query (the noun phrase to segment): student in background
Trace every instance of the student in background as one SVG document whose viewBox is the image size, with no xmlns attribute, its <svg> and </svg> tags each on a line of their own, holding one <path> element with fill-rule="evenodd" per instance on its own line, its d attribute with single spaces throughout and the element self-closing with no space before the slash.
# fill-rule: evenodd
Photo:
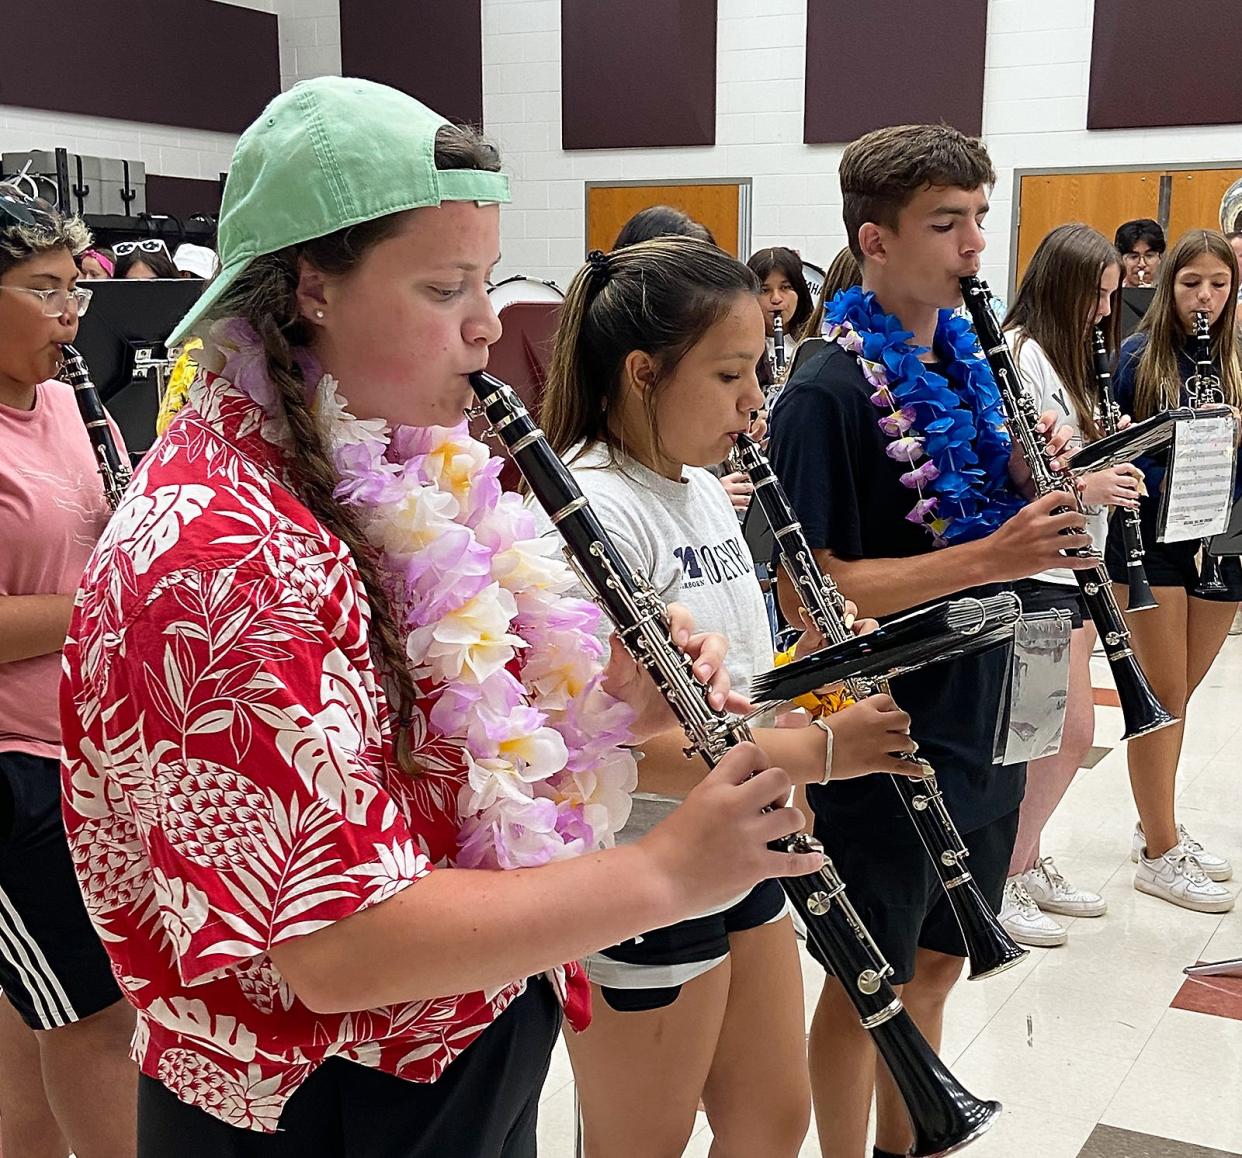
<svg viewBox="0 0 1242 1158">
<path fill-rule="evenodd" d="M 847 244 L 834 257 L 827 270 L 815 308 L 798 337 L 800 340 L 821 334 L 824 304 L 842 290 L 861 284 L 862 274 L 857 260 Z"/>
<path fill-rule="evenodd" d="M 119 279 L 173 279 L 181 277 L 181 273 L 173 262 L 166 245 L 162 239 L 150 238 L 136 241 L 119 242 L 115 247 L 117 262 L 114 276 Z"/>
<path fill-rule="evenodd" d="M 106 247 L 100 246 L 93 246 L 80 254 L 76 259 L 81 279 L 107 279 L 114 276 L 116 261 L 114 253 Z"/>
<path fill-rule="evenodd" d="M 7 1044 L 38 1059 L 46 1095 L 60 1129 L 57 1136 L 38 1115 L 0 1113 L 4 1153 L 15 1158 L 64 1158 L 60 1134 L 80 1158 L 133 1158 L 137 1071 L 128 1055 L 135 1014 L 124 1000 L 82 898 L 62 816 L 58 693 L 64 647 L 76 590 L 93 547 L 110 519 L 94 456 L 71 386 L 57 380 L 63 360 L 62 345 L 73 341 L 91 292 L 79 285 L 74 255 L 87 249 L 91 238 L 83 222 L 0 187 L 0 538 L 8 547 L 0 553 L 0 987 L 34 1040 Z M 106 843 L 79 850 L 83 870 L 101 875 L 111 861 Z M 7 1017 L 0 1030 L 6 1036 L 17 1018 Z M 100 826 L 94 835 L 105 843 L 110 834 Z M 123 893 L 128 885 L 117 879 L 111 887 Z"/>
<path fill-rule="evenodd" d="M 684 236 L 696 238 L 715 245 L 715 239 L 707 227 L 696 221 L 683 211 L 672 206 L 656 205 L 637 211 L 621 228 L 612 246 L 613 250 L 661 236 Z"/>
<path fill-rule="evenodd" d="M 775 366 L 774 329 L 776 315 L 781 317 L 784 335 L 784 363 L 788 365 L 800 332 L 814 310 L 814 300 L 803 276 L 801 259 L 792 249 L 780 246 L 757 250 L 746 262 L 759 279 L 762 289 L 760 300 L 764 313 L 768 355 Z"/>
<path fill-rule="evenodd" d="M 1216 659 L 1234 618 L 1242 592 L 1225 570 L 1226 589 L 1219 598 L 1197 597 L 1199 540 L 1159 543 L 1156 526 L 1167 472 L 1166 456 L 1138 460 L 1146 480 L 1140 506 L 1145 571 L 1158 606 L 1127 618 L 1134 650 L 1161 703 L 1178 718 L 1177 724 L 1129 741 L 1126 751 L 1131 785 L 1139 817 L 1132 839 L 1131 858 L 1136 864 L 1135 888 L 1190 910 L 1219 913 L 1234 907 L 1234 895 L 1221 883 L 1233 875 L 1229 858 L 1200 844 L 1176 818 L 1175 801 L 1177 775 L 1190 699 Z M 1152 301 L 1137 331 L 1122 343 L 1115 379 L 1115 395 L 1120 408 L 1138 421 L 1192 400 L 1185 383 L 1195 372 L 1193 333 L 1197 310 L 1209 313 L 1212 358 L 1227 404 L 1242 405 L 1242 374 L 1239 370 L 1234 315 L 1239 282 L 1237 257 L 1222 233 L 1195 229 L 1183 236 L 1164 259 Z M 1126 558 L 1118 526 L 1111 528 L 1108 543 L 1108 568 L 1122 607 L 1127 600 Z"/>
<path fill-rule="evenodd" d="M 1165 233 L 1159 223 L 1151 219 L 1135 219 L 1124 223 L 1117 228 L 1114 243 L 1122 258 L 1124 272 L 1123 287 L 1149 287 L 1155 284 L 1166 245 Z"/>
<path fill-rule="evenodd" d="M 1100 396 L 1091 361 L 1092 328 L 1102 325 L 1111 351 L 1116 349 L 1116 328 L 1112 305 L 1121 277 L 1121 259 L 1108 239 L 1087 225 L 1069 224 L 1054 229 L 1039 243 L 1003 323 L 1025 387 L 1040 412 L 1055 411 L 1057 423 L 1073 430 L 1072 447 L 1078 447 L 1101 436 L 1097 419 Z M 1049 855 L 1041 855 L 1041 834 L 1088 753 L 1094 735 L 1094 708 L 1089 661 L 1097 636 L 1071 571 L 1060 565 L 1014 584 L 1026 612 L 1060 610 L 1070 614 L 1072 625 L 1068 698 L 1060 750 L 1030 763 L 1000 920 L 1012 937 L 1021 944 L 1049 947 L 1065 943 L 1068 930 L 1048 914 L 1076 917 L 1101 917 L 1108 907 L 1099 895 L 1072 885 Z M 1097 550 L 1103 552 L 1107 537 L 1109 507 L 1137 507 L 1140 470 L 1128 464 L 1085 476 L 1080 489 L 1089 514 L 1087 528 Z"/>
</svg>

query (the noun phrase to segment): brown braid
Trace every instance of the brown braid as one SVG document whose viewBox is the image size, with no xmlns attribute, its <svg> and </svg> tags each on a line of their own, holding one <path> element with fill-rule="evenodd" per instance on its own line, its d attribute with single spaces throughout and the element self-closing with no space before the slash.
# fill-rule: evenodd
<svg viewBox="0 0 1242 1158">
<path fill-rule="evenodd" d="M 312 330 L 300 316 L 296 295 L 302 261 L 326 273 L 342 275 L 355 268 L 370 249 L 396 232 L 401 215 L 394 215 L 347 228 L 321 238 L 254 259 L 222 298 L 213 317 L 240 317 L 251 325 L 264 345 L 268 376 L 275 387 L 297 451 L 289 460 L 291 478 L 298 497 L 323 525 L 345 544 L 355 560 L 371 609 L 371 649 L 397 716 L 398 756 L 404 770 L 413 771 L 404 742 L 416 692 L 403 641 L 384 582 L 377 555 L 366 538 L 356 510 L 336 500 L 334 493 L 339 477 L 307 400 L 307 385 L 294 357 L 295 348 L 311 346 Z M 470 168 L 498 171 L 500 166 L 497 150 L 470 129 L 446 125 L 437 136 L 436 163 L 439 169 Z"/>
</svg>

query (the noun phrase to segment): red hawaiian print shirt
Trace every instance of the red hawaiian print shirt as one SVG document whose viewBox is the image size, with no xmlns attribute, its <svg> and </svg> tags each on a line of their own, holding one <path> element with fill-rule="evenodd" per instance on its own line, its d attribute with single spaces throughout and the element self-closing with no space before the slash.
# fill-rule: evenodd
<svg viewBox="0 0 1242 1158">
<path fill-rule="evenodd" d="M 281 432 L 251 400 L 210 374 L 141 469 L 88 564 L 66 646 L 61 698 L 66 828 L 87 907 L 126 995 L 139 1010 L 134 1055 L 142 1070 L 184 1100 L 237 1127 L 273 1132 L 284 1103 L 321 1061 L 338 1056 L 415 1081 L 432 1081 L 523 989 L 524 984 L 342 1015 L 317 1015 L 298 1001 L 267 955 L 272 945 L 313 932 L 396 894 L 454 856 L 458 826 L 456 797 L 465 777 L 460 750 L 432 735 L 417 711 L 412 739 L 422 775 L 404 776 L 393 763 L 386 705 L 368 649 L 368 603 L 351 555 L 282 484 Z"/>
</svg>

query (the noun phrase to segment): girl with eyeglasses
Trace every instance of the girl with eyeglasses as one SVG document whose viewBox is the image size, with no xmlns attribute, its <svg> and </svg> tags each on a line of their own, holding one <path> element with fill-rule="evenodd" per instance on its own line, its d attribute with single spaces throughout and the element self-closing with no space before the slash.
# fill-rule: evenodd
<svg viewBox="0 0 1242 1158">
<path fill-rule="evenodd" d="M 79 578 L 109 515 L 91 447 L 71 387 L 56 380 L 63 358 L 62 345 L 73 341 L 91 293 L 78 287 L 75 258 L 91 241 L 85 225 L 9 188 L 0 187 L 0 541 L 7 545 L 0 553 L 0 911 L 0 985 L 6 1005 L 0 1024 L 0 1146 L 7 1153 L 38 1158 L 63 1158 L 70 1151 L 94 1158 L 126 1158 L 134 1154 L 134 1112 L 137 1072 L 128 1056 L 134 1013 L 123 999 L 79 891 L 61 812 L 59 760 L 62 738 L 57 702 L 62 653 Z M 24 1054 L 28 1063 L 15 1070 L 9 1063 Z"/>
</svg>

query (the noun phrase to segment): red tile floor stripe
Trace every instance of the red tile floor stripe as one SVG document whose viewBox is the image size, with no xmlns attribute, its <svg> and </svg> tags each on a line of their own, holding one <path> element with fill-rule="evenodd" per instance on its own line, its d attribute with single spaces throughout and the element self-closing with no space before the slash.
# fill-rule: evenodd
<svg viewBox="0 0 1242 1158">
<path fill-rule="evenodd" d="M 1242 1021 L 1242 977 L 1208 976 L 1188 978 L 1174 998 L 1171 1007 L 1234 1019 Z"/>
<path fill-rule="evenodd" d="M 1120 703 L 1118 694 L 1115 688 L 1101 687 L 1093 687 L 1093 701 L 1096 706 L 1103 706 L 1120 707 Z"/>
</svg>

